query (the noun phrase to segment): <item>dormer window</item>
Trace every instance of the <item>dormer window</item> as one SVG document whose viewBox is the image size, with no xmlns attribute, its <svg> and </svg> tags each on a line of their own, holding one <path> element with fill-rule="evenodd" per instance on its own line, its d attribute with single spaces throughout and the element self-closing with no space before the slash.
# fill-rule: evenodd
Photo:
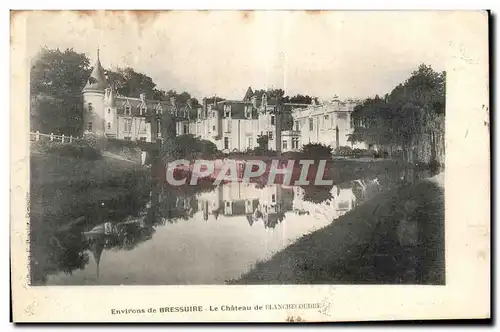
<svg viewBox="0 0 500 332">
<path fill-rule="evenodd" d="M 140 111 L 140 115 L 143 115 L 147 113 L 147 109 L 146 105 L 142 105 L 144 106 L 141 106 Z"/>
<path fill-rule="evenodd" d="M 124 110 L 125 115 L 130 115 L 131 113 L 131 106 L 129 105 L 125 105 Z"/>
</svg>

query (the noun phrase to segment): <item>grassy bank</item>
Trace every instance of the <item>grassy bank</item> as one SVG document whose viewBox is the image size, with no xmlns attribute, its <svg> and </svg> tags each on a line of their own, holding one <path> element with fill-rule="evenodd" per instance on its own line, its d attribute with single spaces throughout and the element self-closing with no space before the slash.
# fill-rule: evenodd
<svg viewBox="0 0 500 332">
<path fill-rule="evenodd" d="M 250 271 L 237 280 L 228 281 L 232 284 L 308 284 L 312 283 L 357 284 L 409 283 L 444 284 L 444 191 L 434 183 L 422 181 L 412 185 L 405 185 L 382 194 L 351 211 L 328 226 L 303 237 L 265 262 L 260 262 Z M 414 216 L 418 221 L 420 229 L 420 244 L 409 254 L 417 258 L 408 262 L 408 253 L 403 253 L 397 240 L 396 227 L 401 218 L 402 206 L 409 199 L 415 200 L 418 206 Z M 414 268 L 416 273 L 407 273 Z"/>
</svg>

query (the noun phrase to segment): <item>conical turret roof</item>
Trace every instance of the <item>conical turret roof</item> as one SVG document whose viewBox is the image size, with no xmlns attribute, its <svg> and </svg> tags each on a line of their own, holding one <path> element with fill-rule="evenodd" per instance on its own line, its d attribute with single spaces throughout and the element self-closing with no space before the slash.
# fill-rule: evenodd
<svg viewBox="0 0 500 332">
<path fill-rule="evenodd" d="M 253 89 L 252 91 L 251 87 L 248 87 L 247 91 L 243 99 L 245 101 L 250 101 L 252 97 L 254 94 Z"/>
<path fill-rule="evenodd" d="M 104 89 L 108 88 L 107 87 L 107 81 L 104 70 L 100 62 L 99 55 L 99 50 L 97 53 L 97 59 L 96 63 L 88 80 L 83 90 L 84 92 L 87 91 L 100 91 L 104 92 Z"/>
</svg>

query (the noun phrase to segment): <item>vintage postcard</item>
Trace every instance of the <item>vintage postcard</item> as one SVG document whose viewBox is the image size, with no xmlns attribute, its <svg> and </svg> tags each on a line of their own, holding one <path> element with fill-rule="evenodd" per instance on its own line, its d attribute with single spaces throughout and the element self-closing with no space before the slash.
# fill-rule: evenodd
<svg viewBox="0 0 500 332">
<path fill-rule="evenodd" d="M 298 322 L 409 320 L 490 317 L 490 161 L 488 11 L 270 11 L 11 11 L 11 255 L 13 318 L 15 322 Z"/>
</svg>

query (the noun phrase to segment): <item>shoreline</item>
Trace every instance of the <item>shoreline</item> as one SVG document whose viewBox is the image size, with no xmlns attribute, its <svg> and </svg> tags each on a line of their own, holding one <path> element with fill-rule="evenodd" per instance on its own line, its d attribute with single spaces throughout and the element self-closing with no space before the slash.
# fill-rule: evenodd
<svg viewBox="0 0 500 332">
<path fill-rule="evenodd" d="M 426 284 L 444 284 L 444 194 L 441 187 L 431 179 L 425 179 L 412 184 L 403 185 L 378 195 L 321 229 L 304 236 L 266 261 L 257 263 L 251 270 L 236 279 L 227 281 L 227 284 L 357 284 L 413 283 Z M 406 199 L 416 200 L 419 206 L 417 218 L 420 224 L 421 234 L 421 241 L 411 254 L 416 255 L 421 262 L 420 266 L 411 266 L 407 263 L 405 254 L 399 249 L 395 231 L 400 214 L 401 207 Z M 413 275 L 408 275 L 408 270 L 416 269 Z M 429 196 L 422 196 L 423 191 Z"/>
</svg>

